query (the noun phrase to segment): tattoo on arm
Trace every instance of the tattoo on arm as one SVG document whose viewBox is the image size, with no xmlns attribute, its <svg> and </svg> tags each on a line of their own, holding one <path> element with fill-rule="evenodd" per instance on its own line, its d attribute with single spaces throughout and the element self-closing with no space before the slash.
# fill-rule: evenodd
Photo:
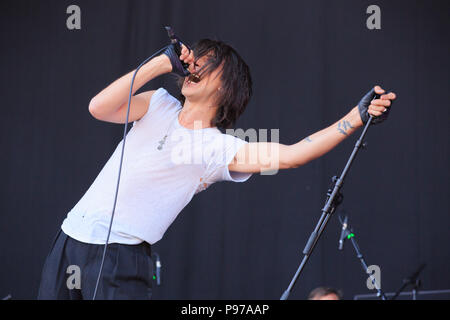
<svg viewBox="0 0 450 320">
<path fill-rule="evenodd" d="M 338 122 L 338 126 L 337 130 L 344 135 L 348 136 L 347 130 L 350 129 L 354 128 L 350 123 L 349 121 L 345 120 L 344 121 L 340 121 Z"/>
</svg>

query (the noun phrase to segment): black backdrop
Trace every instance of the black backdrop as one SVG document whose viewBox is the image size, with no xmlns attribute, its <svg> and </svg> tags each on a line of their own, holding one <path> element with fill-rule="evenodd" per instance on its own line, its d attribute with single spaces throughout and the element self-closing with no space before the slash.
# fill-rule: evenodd
<svg viewBox="0 0 450 320">
<path fill-rule="evenodd" d="M 236 126 L 242 128 L 280 128 L 280 142 L 291 144 L 336 120 L 350 109 L 371 86 L 378 83 L 397 92 L 398 97 L 388 122 L 370 129 L 368 135 L 369 149 L 360 153 L 343 189 L 345 199 L 342 207 L 349 213 L 368 263 L 381 265 L 381 283 L 385 291 L 393 291 L 422 261 L 428 264 L 421 277 L 424 289 L 450 289 L 448 266 L 450 255 L 448 166 L 449 146 L 449 1 L 110 1 L 54 1 L 1 1 L 1 93 L 3 122 L 1 126 L 0 277 L 0 298 L 11 292 L 14 298 L 35 298 L 42 265 L 53 237 L 67 213 L 85 192 L 121 138 L 122 126 L 95 121 L 88 112 L 88 101 L 109 83 L 134 68 L 149 55 L 167 43 L 163 24 L 170 24 L 189 43 L 203 37 L 216 37 L 234 45 L 252 68 L 255 94 L 247 110 Z M 277 299 L 288 284 L 300 260 L 303 247 L 319 216 L 330 177 L 339 173 L 353 147 L 355 135 L 327 155 L 303 167 L 270 176 L 255 175 L 245 184 L 219 183 L 195 197 L 154 248 L 163 258 L 163 285 L 155 289 L 154 299 Z M 358 293 L 368 293 L 365 277 L 351 247 L 347 245 L 343 253 L 336 250 L 340 228 L 334 216 L 290 298 L 304 300 L 310 290 L 322 284 L 342 288 L 347 299 Z M 81 7 L 81 30 L 70 31 L 66 27 L 66 9 L 71 3 Z M 371 3 L 381 6 L 382 30 L 368 30 L 366 9 Z M 143 90 L 163 86 L 176 93 L 172 76 L 165 76 L 146 85 Z"/>
</svg>

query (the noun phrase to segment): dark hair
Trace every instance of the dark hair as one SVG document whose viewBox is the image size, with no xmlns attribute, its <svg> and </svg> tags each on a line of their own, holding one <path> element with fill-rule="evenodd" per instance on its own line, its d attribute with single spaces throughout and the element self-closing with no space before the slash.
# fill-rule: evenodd
<svg viewBox="0 0 450 320">
<path fill-rule="evenodd" d="M 312 300 L 317 297 L 327 296 L 328 295 L 333 294 L 337 296 L 339 300 L 342 300 L 343 296 L 341 290 L 336 289 L 329 287 L 318 287 L 311 291 L 308 297 L 308 300 Z"/>
<path fill-rule="evenodd" d="M 220 78 L 222 83 L 221 89 L 218 93 L 218 98 L 217 102 L 218 106 L 217 112 L 210 125 L 225 129 L 232 127 L 236 121 L 246 108 L 252 94 L 252 81 L 250 71 L 248 66 L 234 48 L 221 41 L 208 39 L 202 39 L 192 47 L 196 61 L 206 55 L 210 58 L 208 60 L 199 72 L 200 77 L 206 75 L 219 68 L 221 68 Z M 180 94 L 180 99 L 183 105 L 186 98 Z M 178 82 L 181 88 L 184 78 L 181 78 Z"/>
</svg>

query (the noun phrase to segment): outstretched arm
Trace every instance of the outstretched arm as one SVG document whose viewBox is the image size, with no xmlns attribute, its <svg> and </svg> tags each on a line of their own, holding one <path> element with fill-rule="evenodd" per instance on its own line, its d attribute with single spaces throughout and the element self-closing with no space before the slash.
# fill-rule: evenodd
<svg viewBox="0 0 450 320">
<path fill-rule="evenodd" d="M 291 145 L 286 145 L 275 143 L 250 143 L 243 146 L 237 153 L 229 167 L 229 171 L 253 173 L 282 169 L 295 168 L 305 164 L 323 155 L 328 152 L 363 125 L 357 105 L 348 114 L 332 125 L 311 135 L 295 144 Z M 376 117 L 380 116 L 390 107 L 391 103 L 396 97 L 394 93 L 390 93 L 383 95 L 378 99 L 373 100 L 368 107 L 368 113 Z M 375 90 L 376 94 L 383 94 L 385 91 L 376 85 Z"/>
</svg>

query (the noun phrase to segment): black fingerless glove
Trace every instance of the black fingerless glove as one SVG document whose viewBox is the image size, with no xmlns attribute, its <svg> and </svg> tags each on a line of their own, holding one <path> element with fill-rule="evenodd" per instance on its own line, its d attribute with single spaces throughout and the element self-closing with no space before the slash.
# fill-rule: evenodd
<svg viewBox="0 0 450 320">
<path fill-rule="evenodd" d="M 380 95 L 376 94 L 374 88 L 372 88 L 360 101 L 358 104 L 358 108 L 362 122 L 365 124 L 367 123 L 371 115 L 368 112 L 368 108 L 370 105 L 372 100 L 377 99 L 381 96 Z M 386 120 L 389 114 L 391 108 L 389 107 L 382 115 L 378 116 L 372 116 L 373 118 L 371 122 L 371 124 L 378 124 Z M 388 92 L 383 93 L 386 94 L 390 92 Z M 391 102 L 391 107 L 392 105 L 392 100 Z"/>
<path fill-rule="evenodd" d="M 174 44 L 170 44 L 167 48 L 163 53 L 164 54 L 169 57 L 172 67 L 172 72 L 182 77 L 188 76 L 190 73 L 187 69 L 188 66 L 182 62 L 179 58 L 179 54 L 176 52 Z"/>
</svg>

